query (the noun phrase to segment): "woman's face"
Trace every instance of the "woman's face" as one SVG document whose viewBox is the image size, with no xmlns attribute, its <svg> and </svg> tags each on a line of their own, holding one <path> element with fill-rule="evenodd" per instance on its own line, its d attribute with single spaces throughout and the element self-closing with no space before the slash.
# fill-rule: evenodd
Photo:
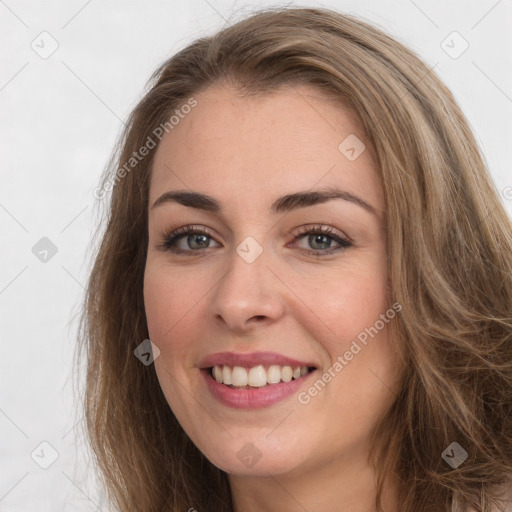
<svg viewBox="0 0 512 512">
<path fill-rule="evenodd" d="M 212 463 L 228 473 L 242 475 L 297 474 L 317 468 L 364 467 L 372 429 L 396 393 L 397 361 L 388 336 L 388 324 L 396 313 L 387 299 L 387 255 L 383 213 L 385 207 L 381 185 L 361 131 L 351 114 L 310 86 L 282 87 L 277 93 L 258 98 L 243 98 L 233 89 L 215 85 L 195 96 L 197 104 L 164 136 L 156 152 L 151 182 L 148 224 L 149 242 L 144 281 L 144 297 L 150 339 L 161 351 L 155 362 L 158 379 L 171 409 L 190 438 Z M 337 189 L 342 197 L 320 200 L 320 196 L 292 196 Z M 161 195 L 176 191 L 208 195 L 212 200 L 191 196 L 174 199 Z M 171 231 L 187 226 L 202 230 L 198 234 L 182 233 L 172 241 Z"/>
</svg>

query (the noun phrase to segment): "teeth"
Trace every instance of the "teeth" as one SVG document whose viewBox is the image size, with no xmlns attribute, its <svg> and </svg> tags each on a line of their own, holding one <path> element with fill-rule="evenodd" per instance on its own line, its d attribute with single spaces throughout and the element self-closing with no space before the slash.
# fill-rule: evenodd
<svg viewBox="0 0 512 512">
<path fill-rule="evenodd" d="M 249 368 L 237 366 L 231 367 L 223 365 L 214 365 L 212 371 L 213 378 L 218 382 L 235 387 L 244 387 L 248 386 L 257 388 L 265 386 L 268 384 L 276 384 L 282 381 L 289 382 L 293 379 L 298 379 L 308 373 L 308 367 L 304 366 L 293 367 L 288 365 L 284 366 L 274 365 L 270 365 L 267 370 L 261 365 Z"/>
<path fill-rule="evenodd" d="M 217 382 L 222 383 L 223 381 L 223 372 L 222 367 L 218 366 L 214 366 L 213 369 L 213 376 Z"/>
<path fill-rule="evenodd" d="M 261 387 L 267 385 L 267 374 L 263 366 L 259 366 L 251 368 L 248 375 L 248 385 L 254 387 Z"/>
<path fill-rule="evenodd" d="M 222 373 L 222 382 L 227 385 L 231 385 L 232 383 L 232 372 L 231 368 L 227 366 L 223 366 Z"/>
<path fill-rule="evenodd" d="M 232 385 L 235 386 L 246 386 L 248 383 L 248 375 L 246 369 L 242 367 L 234 366 L 232 372 Z"/>
<path fill-rule="evenodd" d="M 267 383 L 271 384 L 275 384 L 280 382 L 281 380 L 281 367 L 276 365 L 271 365 L 273 366 L 270 366 L 267 372 Z"/>
</svg>

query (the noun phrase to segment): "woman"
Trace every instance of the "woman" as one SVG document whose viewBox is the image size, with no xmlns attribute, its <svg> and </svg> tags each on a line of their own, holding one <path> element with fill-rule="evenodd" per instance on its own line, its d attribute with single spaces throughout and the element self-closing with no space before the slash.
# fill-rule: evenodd
<svg viewBox="0 0 512 512">
<path fill-rule="evenodd" d="M 495 510 L 508 504 L 512 469 L 512 228 L 466 121 L 447 88 L 412 52 L 382 32 L 354 18 L 323 9 L 264 10 L 210 37 L 199 39 L 164 63 L 154 75 L 152 86 L 131 115 L 112 168 L 96 192 L 97 198 L 113 188 L 108 221 L 90 279 L 82 324 L 82 340 L 88 364 L 85 400 L 88 434 L 114 508 L 125 511 L 254 511 L 258 510 L 415 511 Z"/>
</svg>

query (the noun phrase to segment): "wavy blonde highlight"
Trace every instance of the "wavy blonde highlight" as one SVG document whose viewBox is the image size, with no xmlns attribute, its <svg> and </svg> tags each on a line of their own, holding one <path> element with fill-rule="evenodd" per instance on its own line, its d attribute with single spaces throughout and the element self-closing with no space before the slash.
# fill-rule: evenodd
<svg viewBox="0 0 512 512">
<path fill-rule="evenodd" d="M 376 508 L 381 511 L 380 500 L 386 476 L 394 473 L 401 480 L 400 501 L 402 512 L 474 510 L 487 512 L 500 503 L 498 490 L 512 482 L 512 227 L 466 119 L 448 89 L 415 54 L 379 30 L 355 18 L 325 9 L 265 9 L 209 37 L 199 39 L 166 61 L 153 75 L 150 88 L 131 114 L 103 183 L 134 153 L 175 108 L 214 83 L 225 82 L 246 95 L 268 95 L 285 85 L 310 84 L 337 98 L 354 111 L 363 126 L 380 173 L 387 208 L 388 264 L 392 299 L 403 306 L 397 321 L 390 324 L 390 334 L 403 362 L 401 391 L 373 435 L 371 459 L 379 478 Z M 87 436 L 113 506 L 122 511 L 209 510 L 232 512 L 232 504 L 226 474 L 211 464 L 190 441 L 169 408 L 152 367 L 142 366 L 132 352 L 148 336 L 142 293 L 147 240 L 147 207 L 152 158 L 151 153 L 137 168 L 115 184 L 109 206 L 107 223 L 89 280 L 81 324 L 80 349 L 87 362 L 84 402 Z M 468 459 L 454 470 L 440 457 L 444 449 L 455 440 L 468 451 Z"/>
</svg>

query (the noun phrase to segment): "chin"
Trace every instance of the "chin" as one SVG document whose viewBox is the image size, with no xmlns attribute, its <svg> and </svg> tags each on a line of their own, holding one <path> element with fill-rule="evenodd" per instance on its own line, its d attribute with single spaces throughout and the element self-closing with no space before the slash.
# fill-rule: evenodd
<svg viewBox="0 0 512 512">
<path fill-rule="evenodd" d="M 304 463 L 303 459 L 305 451 L 303 444 L 296 447 L 292 445 L 286 446 L 277 438 L 272 442 L 266 438 L 269 432 L 264 432 L 259 436 L 252 436 L 252 442 L 248 435 L 243 438 L 232 438 L 224 446 L 217 444 L 213 447 L 201 450 L 212 464 L 230 475 L 265 476 L 289 473 L 299 469 Z"/>
</svg>

